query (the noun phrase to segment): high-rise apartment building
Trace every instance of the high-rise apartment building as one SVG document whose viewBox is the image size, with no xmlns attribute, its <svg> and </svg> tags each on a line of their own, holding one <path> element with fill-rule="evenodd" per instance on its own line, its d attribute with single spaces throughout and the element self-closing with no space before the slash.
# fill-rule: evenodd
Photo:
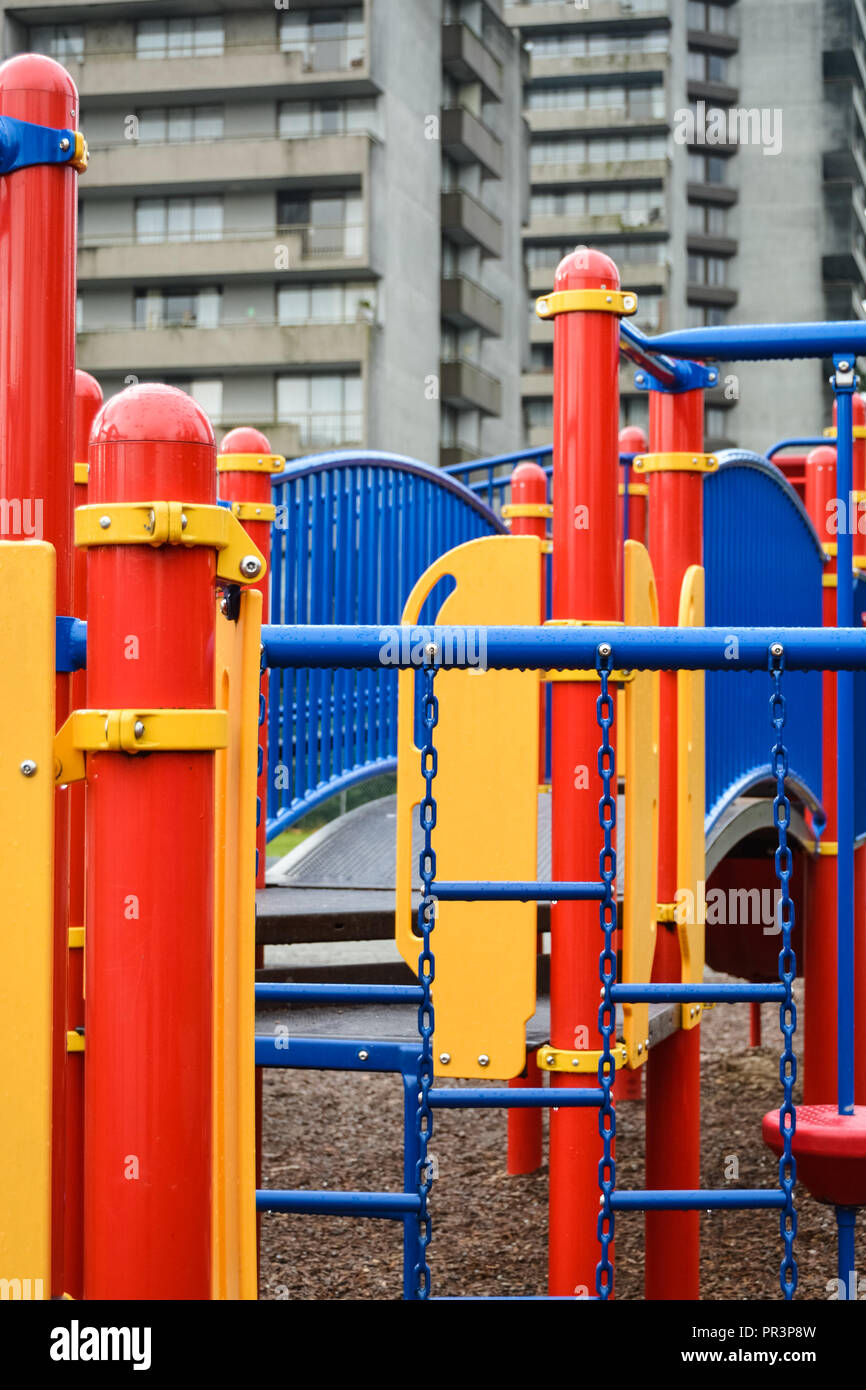
<svg viewBox="0 0 866 1390">
<path fill-rule="evenodd" d="M 532 295 L 548 291 L 557 261 L 579 241 L 607 249 L 620 266 L 624 285 L 639 292 L 638 324 L 649 331 L 728 322 L 862 317 L 866 271 L 866 11 L 860 0 L 525 0 L 505 6 L 508 21 L 519 28 L 531 60 L 524 104 L 531 132 L 530 217 L 524 240 Z M 827 417 L 826 369 L 808 362 L 775 374 L 771 366 L 730 367 L 720 388 L 707 396 L 707 438 L 712 447 L 733 440 L 758 449 L 785 435 L 815 431 Z M 531 367 L 522 384 L 528 442 L 548 442 L 552 431 L 552 326 L 530 315 Z M 623 422 L 645 422 L 647 403 L 623 373 Z"/>
<path fill-rule="evenodd" d="M 78 360 L 111 394 L 130 379 L 171 381 L 193 392 L 218 425 L 257 424 L 288 455 L 357 443 L 448 463 L 520 445 L 520 377 L 525 364 L 526 294 L 520 233 L 528 189 L 522 87 L 526 59 L 518 37 L 503 21 L 502 0 L 275 0 L 232 0 L 211 4 L 177 0 L 20 0 L 3 9 L 3 56 L 30 49 L 51 54 L 69 69 L 78 86 L 92 161 L 80 184 Z"/>
</svg>

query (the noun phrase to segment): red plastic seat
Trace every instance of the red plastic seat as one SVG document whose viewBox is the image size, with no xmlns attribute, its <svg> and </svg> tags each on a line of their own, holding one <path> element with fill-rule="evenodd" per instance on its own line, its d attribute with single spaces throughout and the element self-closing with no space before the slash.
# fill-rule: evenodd
<svg viewBox="0 0 866 1390">
<path fill-rule="evenodd" d="M 797 1178 L 817 1200 L 837 1205 L 854 1206 L 866 1205 L 866 1106 L 856 1106 L 852 1115 L 840 1115 L 835 1105 L 807 1105 L 797 1108 L 792 1148 L 797 1164 Z M 779 1128 L 779 1111 L 772 1111 L 764 1117 L 762 1128 L 763 1139 L 776 1154 L 781 1156 L 783 1143 Z"/>
</svg>

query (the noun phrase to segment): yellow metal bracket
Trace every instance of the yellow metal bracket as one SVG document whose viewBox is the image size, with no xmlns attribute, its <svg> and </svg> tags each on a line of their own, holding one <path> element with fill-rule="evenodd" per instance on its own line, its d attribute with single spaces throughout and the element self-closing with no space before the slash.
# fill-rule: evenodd
<svg viewBox="0 0 866 1390">
<path fill-rule="evenodd" d="M 74 136 L 75 143 L 73 156 L 69 161 L 70 166 L 78 172 L 83 174 L 87 170 L 89 159 L 89 151 L 87 142 L 82 132 L 78 131 Z"/>
<path fill-rule="evenodd" d="M 74 463 L 73 467 L 74 479 L 74 483 L 80 485 L 87 485 L 89 480 L 89 463 L 80 461 Z"/>
<path fill-rule="evenodd" d="M 676 903 L 658 903 L 656 909 L 656 921 L 659 923 L 675 923 L 676 919 Z"/>
<path fill-rule="evenodd" d="M 58 731 L 54 740 L 55 782 L 66 784 L 84 779 L 86 775 L 85 753 L 113 751 L 134 754 L 162 751 L 211 751 L 226 747 L 228 736 L 228 718 L 224 709 L 88 710 L 74 711 Z"/>
<path fill-rule="evenodd" d="M 551 518 L 553 513 L 552 505 L 548 503 L 509 503 L 502 507 L 501 514 L 504 519 L 516 517 L 543 518 Z"/>
<path fill-rule="evenodd" d="M 85 1050 L 85 1039 L 83 1034 L 79 1033 L 75 1030 L 68 1030 L 66 1035 L 67 1043 L 66 1052 L 78 1052 L 83 1053 Z"/>
<path fill-rule="evenodd" d="M 866 439 L 866 426 L 862 425 L 856 425 L 852 427 L 852 439 Z M 823 430 L 823 437 L 830 439 L 837 439 L 837 430 L 834 425 Z"/>
<path fill-rule="evenodd" d="M 833 574 L 825 574 L 821 576 L 822 588 L 830 589 L 834 589 L 838 587 L 837 582 L 837 575 Z"/>
<path fill-rule="evenodd" d="M 231 507 L 232 514 L 240 521 L 274 521 L 276 517 L 276 506 L 272 504 L 264 504 L 249 502 L 234 502 Z"/>
<path fill-rule="evenodd" d="M 584 289 L 553 292 L 538 299 L 536 303 L 536 312 L 540 318 L 547 319 L 564 312 L 585 311 L 607 312 L 622 316 L 631 316 L 637 311 L 638 303 L 636 293 L 602 289 Z"/>
<path fill-rule="evenodd" d="M 599 1064 L 604 1054 L 600 1051 L 570 1051 L 553 1048 L 549 1043 L 539 1048 L 536 1055 L 537 1064 L 541 1070 L 552 1072 L 566 1072 L 576 1074 L 587 1074 L 598 1075 Z M 617 1068 L 626 1067 L 628 1059 L 626 1047 L 621 1044 L 614 1044 L 611 1048 L 611 1056 Z"/>
<path fill-rule="evenodd" d="M 173 545 L 210 547 L 217 550 L 217 577 L 225 582 L 244 584 L 261 579 L 266 571 L 264 556 L 252 543 L 237 518 L 225 507 L 169 501 L 88 505 L 75 509 L 75 545 L 81 547 L 104 545 L 139 544 L 154 547 Z"/>
<path fill-rule="evenodd" d="M 818 841 L 815 848 L 818 855 L 829 856 L 838 856 L 838 842 L 832 841 Z"/>
<path fill-rule="evenodd" d="M 633 483 L 627 484 L 620 483 L 618 489 L 618 496 L 640 496 L 647 497 L 649 494 L 649 488 L 648 484 L 642 483 Z"/>
<path fill-rule="evenodd" d="M 84 945 L 84 927 L 82 926 L 68 928 L 68 949 L 83 949 Z"/>
<path fill-rule="evenodd" d="M 283 471 L 286 463 L 285 457 L 277 454 L 237 454 L 217 455 L 217 472 L 250 472 L 276 474 Z"/>
<path fill-rule="evenodd" d="M 634 458 L 633 465 L 636 472 L 644 474 L 656 472 L 695 472 L 704 473 L 717 471 L 718 461 L 716 455 L 685 452 L 664 452 L 642 455 Z"/>
</svg>

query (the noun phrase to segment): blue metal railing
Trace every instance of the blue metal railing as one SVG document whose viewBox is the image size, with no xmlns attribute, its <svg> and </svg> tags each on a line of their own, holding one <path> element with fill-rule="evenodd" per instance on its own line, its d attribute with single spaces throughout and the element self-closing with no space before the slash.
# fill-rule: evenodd
<svg viewBox="0 0 866 1390">
<path fill-rule="evenodd" d="M 297 460 L 273 480 L 277 513 L 272 536 L 271 612 L 275 622 L 288 624 L 363 623 L 387 626 L 398 624 L 406 601 L 419 576 L 444 552 L 464 542 L 506 529 L 480 497 L 440 469 L 397 455 L 366 451 L 321 455 Z M 366 778 L 396 769 L 397 685 L 394 671 L 380 668 L 377 672 L 311 671 L 271 672 L 269 696 L 267 833 L 269 840 L 326 799 Z M 443 596 L 434 594 L 424 613 L 432 620 Z"/>
</svg>

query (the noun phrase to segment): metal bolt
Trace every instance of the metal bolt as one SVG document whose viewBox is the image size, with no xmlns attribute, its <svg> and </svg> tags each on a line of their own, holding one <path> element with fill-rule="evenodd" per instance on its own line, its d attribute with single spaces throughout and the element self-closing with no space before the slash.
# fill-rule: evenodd
<svg viewBox="0 0 866 1390">
<path fill-rule="evenodd" d="M 447 1052 L 442 1052 L 439 1056 L 439 1060 L 442 1065 L 446 1065 L 450 1063 L 451 1059 L 451 1054 Z"/>
<path fill-rule="evenodd" d="M 547 312 L 548 306 L 547 300 L 543 299 L 538 302 L 537 310 L 539 314 L 543 314 Z"/>
<path fill-rule="evenodd" d="M 140 739 L 143 735 L 145 731 L 145 727 L 143 721 L 137 720 L 134 725 L 133 728 L 134 735 L 136 739 Z"/>
<path fill-rule="evenodd" d="M 427 660 L 431 662 L 434 661 L 438 653 L 437 643 L 431 642 L 426 645 L 424 649 Z"/>
<path fill-rule="evenodd" d="M 771 645 L 770 650 L 771 655 L 775 657 L 781 657 L 784 651 L 783 644 L 776 642 Z"/>
<path fill-rule="evenodd" d="M 181 515 L 181 528 L 186 529 L 188 522 L 187 514 L 183 513 Z"/>
<path fill-rule="evenodd" d="M 579 1059 L 575 1057 L 571 1059 L 571 1064 L 574 1068 L 579 1066 Z"/>
<path fill-rule="evenodd" d="M 623 300 L 623 305 L 625 309 L 631 309 L 634 305 L 634 300 L 632 296 L 625 296 Z"/>
<path fill-rule="evenodd" d="M 105 529 L 109 529 L 111 525 L 111 519 L 108 515 L 104 515 L 99 518 L 99 524 L 100 528 Z"/>
<path fill-rule="evenodd" d="M 244 576 L 248 578 L 254 578 L 260 573 L 261 567 L 261 563 L 258 558 L 252 555 L 247 555 L 242 558 L 239 565 L 239 569 Z"/>
<path fill-rule="evenodd" d="M 641 1054 L 643 1050 L 643 1044 L 638 1042 L 637 1049 L 638 1054 Z"/>
<path fill-rule="evenodd" d="M 650 1044 L 650 1041 L 648 1037 L 645 1042 L 645 1046 L 648 1051 Z"/>
<path fill-rule="evenodd" d="M 70 147 L 70 141 L 67 137 L 63 137 L 59 143 L 60 150 L 66 152 Z"/>
<path fill-rule="evenodd" d="M 611 656 L 612 649 L 609 643 L 600 643 L 598 649 L 598 654 L 601 658 L 605 659 Z"/>
<path fill-rule="evenodd" d="M 549 1066 L 553 1066 L 555 1062 L 555 1057 L 552 1053 L 545 1056 L 545 1063 Z"/>
<path fill-rule="evenodd" d="M 489 1065 L 490 1059 L 487 1054 L 480 1054 L 478 1057 L 478 1063 L 481 1067 L 485 1067 Z"/>
<path fill-rule="evenodd" d="M 358 1053 L 358 1060 L 365 1061 L 369 1059 L 369 1054 L 367 1050 L 362 1049 Z"/>
<path fill-rule="evenodd" d="M 31 759 L 24 759 L 20 765 L 20 772 L 26 777 L 30 777 L 34 776 L 37 770 L 37 763 Z"/>
<path fill-rule="evenodd" d="M 611 302 L 612 304 L 612 296 L 608 295 L 606 297 L 606 303 L 610 304 Z"/>
<path fill-rule="evenodd" d="M 838 370 L 841 372 L 848 372 L 850 369 L 850 363 L 846 360 L 844 361 L 840 361 L 838 365 Z"/>
</svg>

